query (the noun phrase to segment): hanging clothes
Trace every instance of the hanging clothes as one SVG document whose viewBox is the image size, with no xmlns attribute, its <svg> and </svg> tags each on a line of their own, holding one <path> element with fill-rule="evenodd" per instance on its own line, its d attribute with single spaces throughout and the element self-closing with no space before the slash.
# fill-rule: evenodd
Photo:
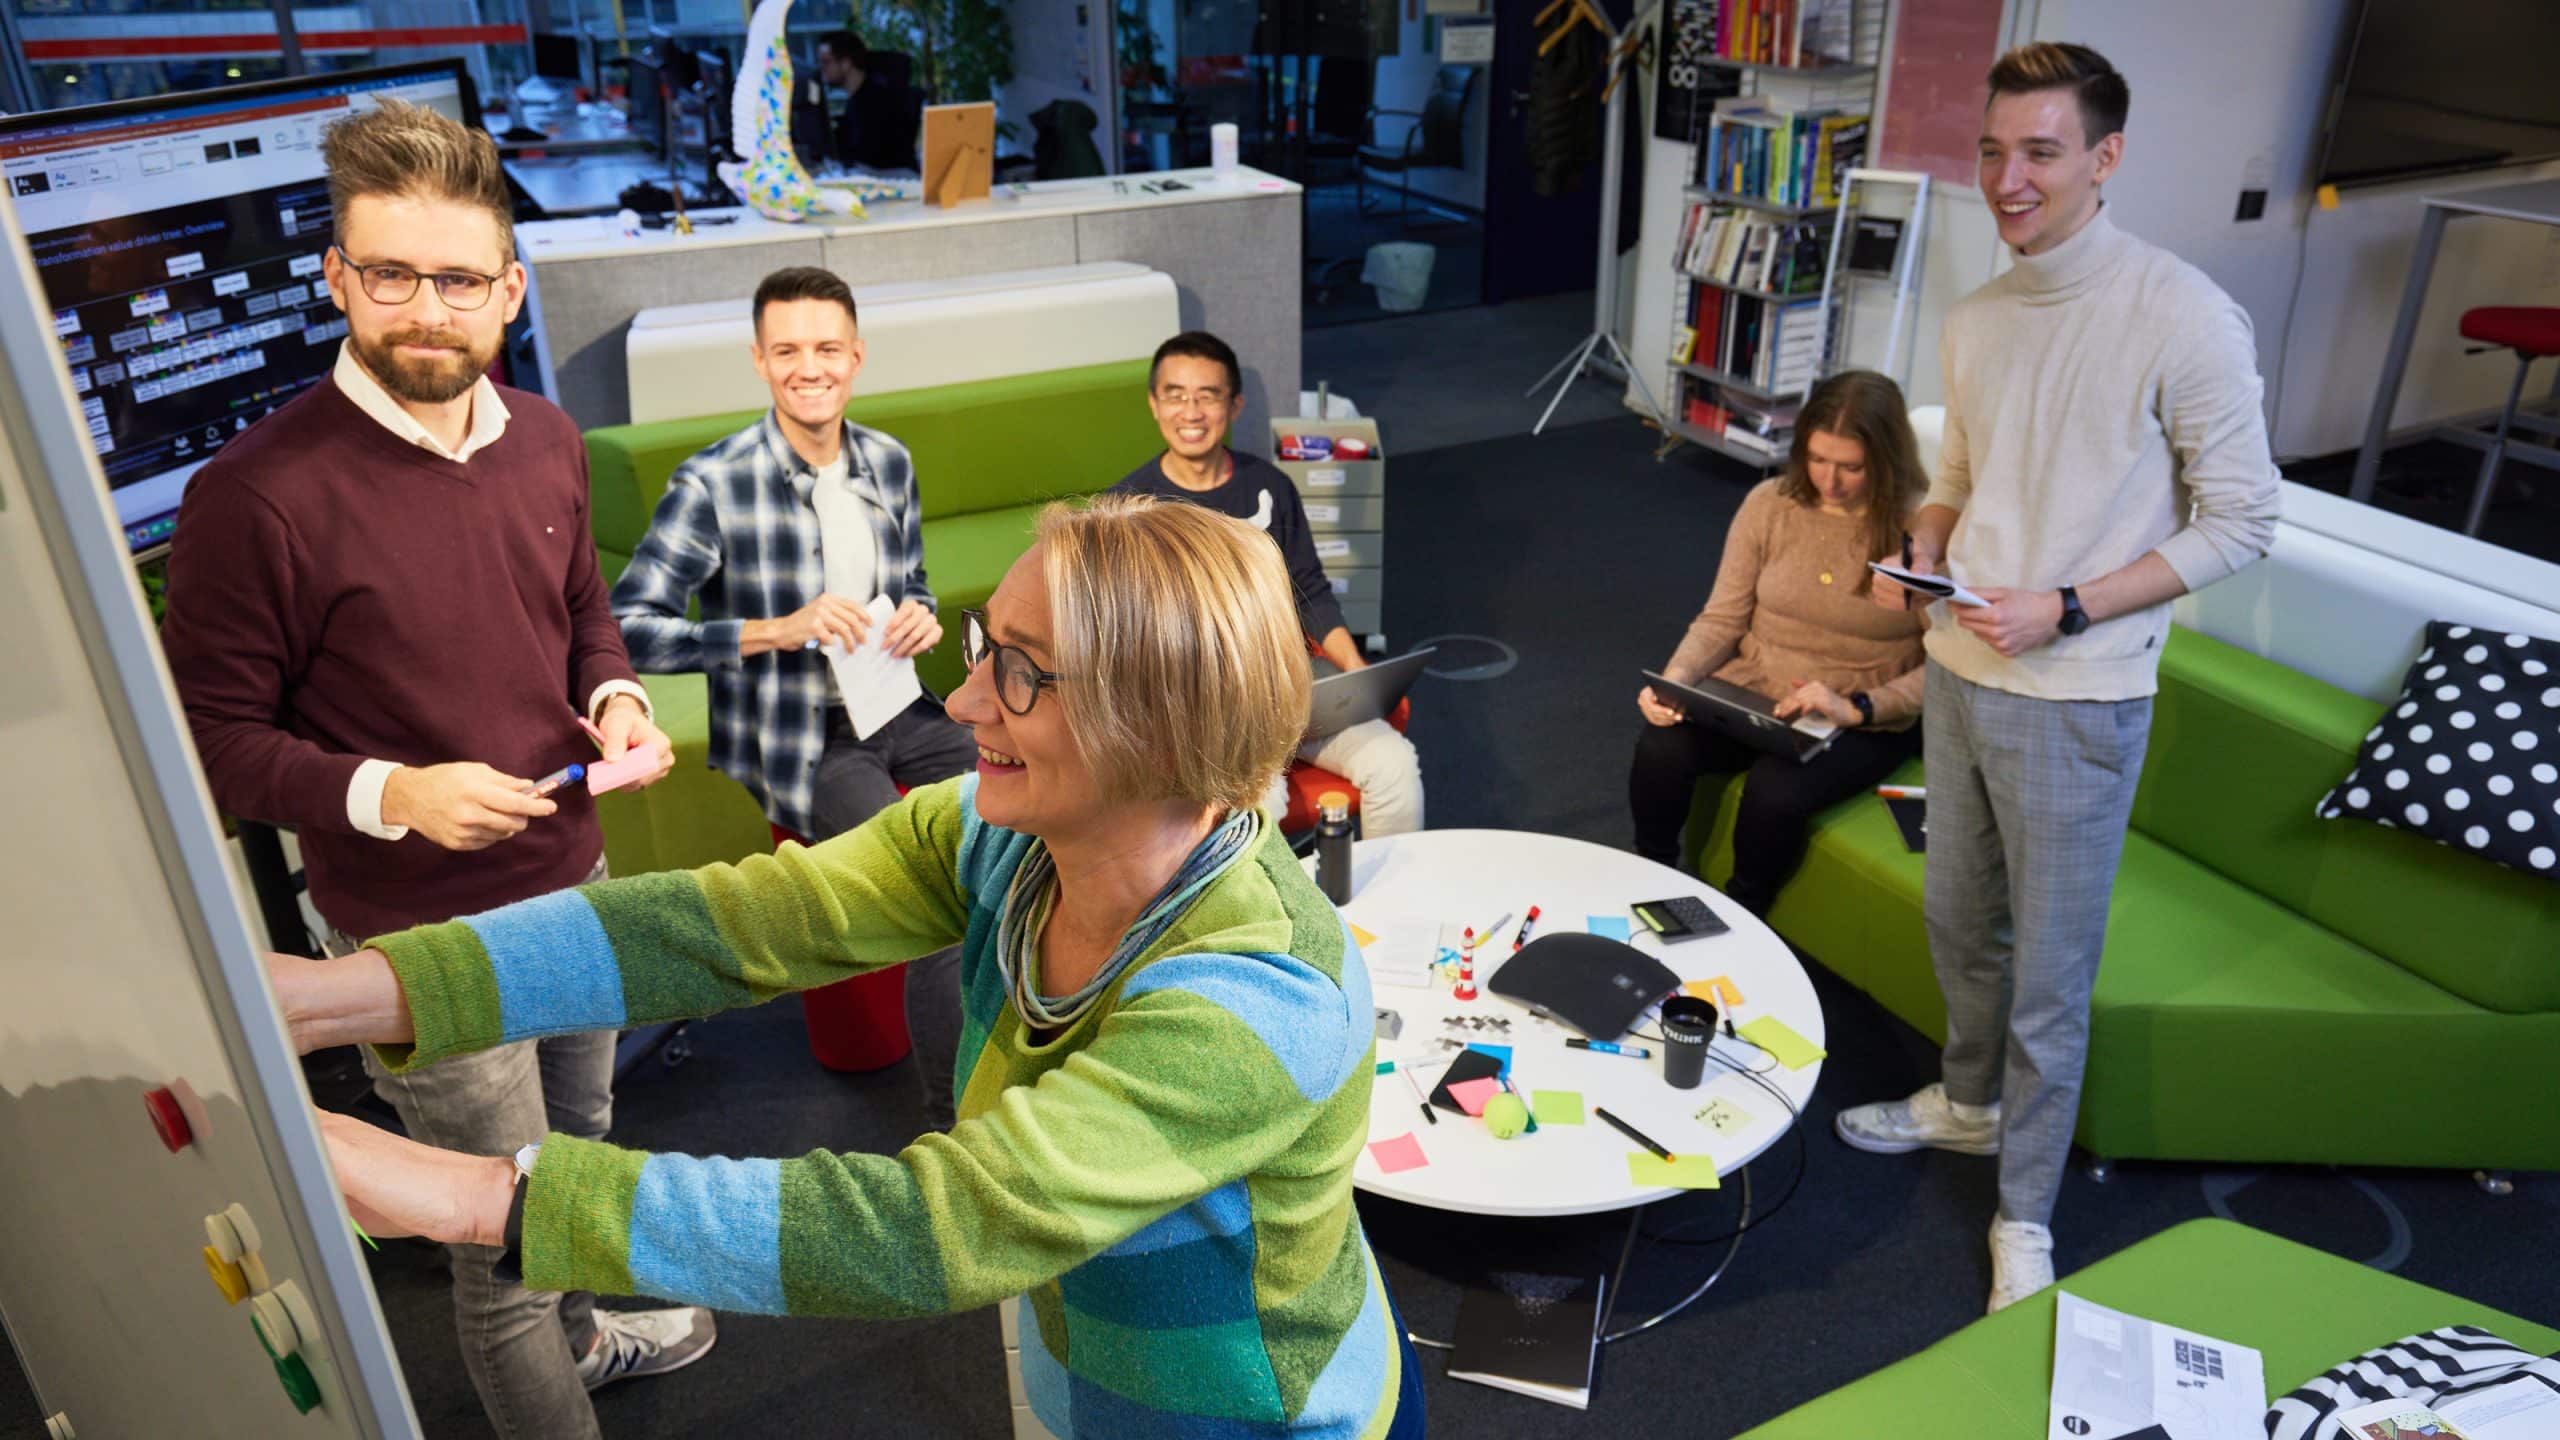
<svg viewBox="0 0 2560 1440">
<path fill-rule="evenodd" d="M 1543 45 L 1533 64 L 1524 119 L 1532 193 L 1550 198 L 1569 194 L 1597 181 L 1604 113 L 1601 98 L 1608 44 L 1606 35 L 1590 23 L 1573 23 L 1570 10 L 1566 27 L 1551 45 Z"/>
</svg>

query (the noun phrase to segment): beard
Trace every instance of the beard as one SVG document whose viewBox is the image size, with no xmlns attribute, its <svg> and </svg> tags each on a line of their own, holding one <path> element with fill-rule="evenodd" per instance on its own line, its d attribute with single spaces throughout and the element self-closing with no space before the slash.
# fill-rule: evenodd
<svg viewBox="0 0 2560 1440">
<path fill-rule="evenodd" d="M 441 404 L 455 399 L 471 389 L 495 361 L 500 338 L 492 337 L 484 350 L 474 350 L 469 337 L 458 331 L 409 327 L 370 337 L 349 333 L 358 359 L 389 394 L 402 401 L 420 404 Z M 405 345 L 442 346 L 442 352 L 430 358 L 404 353 L 397 347 Z"/>
</svg>

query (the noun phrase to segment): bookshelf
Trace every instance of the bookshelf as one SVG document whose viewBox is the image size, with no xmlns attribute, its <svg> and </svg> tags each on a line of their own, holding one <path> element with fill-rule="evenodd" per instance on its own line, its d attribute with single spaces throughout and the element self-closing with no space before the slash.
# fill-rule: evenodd
<svg viewBox="0 0 2560 1440">
<path fill-rule="evenodd" d="M 1767 471 L 1783 463 L 1800 401 L 1832 366 L 1842 296 L 1827 282 L 1831 235 L 1840 216 L 1841 179 L 1867 161 L 1891 0 L 1710 0 L 1699 67 L 1734 76 L 1739 93 L 1693 108 L 1682 224 L 1671 258 L 1674 273 L 1667 451 L 1686 441 Z"/>
</svg>

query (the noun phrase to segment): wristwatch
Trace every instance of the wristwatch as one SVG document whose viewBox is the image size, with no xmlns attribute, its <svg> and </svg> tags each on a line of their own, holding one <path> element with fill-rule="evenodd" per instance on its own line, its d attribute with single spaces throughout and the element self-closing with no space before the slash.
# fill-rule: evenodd
<svg viewBox="0 0 2560 1440">
<path fill-rule="evenodd" d="M 1851 693 L 1847 698 L 1858 710 L 1861 718 L 1859 724 L 1863 726 L 1871 726 L 1875 720 L 1874 704 L 1868 692 L 1862 690 Z"/>
<path fill-rule="evenodd" d="M 513 1159 L 519 1185 L 531 1178 L 543 1143 L 537 1140 L 520 1148 L 515 1153 Z"/>
<path fill-rule="evenodd" d="M 2058 623 L 2059 632 L 2066 636 L 2077 636 L 2086 631 L 2091 623 L 2090 618 L 2084 610 L 2073 586 L 2065 585 L 2059 591 L 2063 606 L 2063 612 Z"/>
</svg>

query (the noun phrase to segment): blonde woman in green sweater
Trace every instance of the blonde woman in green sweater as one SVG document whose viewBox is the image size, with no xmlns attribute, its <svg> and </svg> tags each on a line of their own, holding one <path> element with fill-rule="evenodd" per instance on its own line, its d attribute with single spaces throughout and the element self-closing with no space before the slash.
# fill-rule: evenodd
<svg viewBox="0 0 2560 1440">
<path fill-rule="evenodd" d="M 611 881 L 375 941 L 344 961 L 274 960 L 270 972 L 301 1047 L 370 1041 L 396 1066 L 532 1035 L 711 1014 L 961 944 L 965 1021 L 956 1076 L 960 1122 L 891 1156 L 816 1152 L 783 1161 L 645 1154 L 557 1135 L 513 1158 L 442 1153 L 336 1115 L 322 1118 L 337 1175 L 357 1218 L 375 1231 L 510 1246 L 534 1287 L 675 1296 L 730 1310 L 891 1318 L 964 1310 L 1027 1294 L 1021 1365 L 1032 1410 L 1062 1440 L 1240 1429 L 1290 1438 L 1421 1436 L 1419 1376 L 1352 1205 L 1352 1165 L 1366 1138 L 1373 1021 L 1367 974 L 1344 926 L 1254 803 L 1296 745 L 1311 684 L 1287 577 L 1276 550 L 1251 526 L 1200 508 L 1109 497 L 1043 513 L 1037 542 L 965 628 L 970 677 L 948 704 L 979 744 L 977 773 L 922 790 L 833 841 L 724 866 Z"/>
<path fill-rule="evenodd" d="M 1778 714 L 1815 716 L 1843 727 L 1832 745 L 1806 763 L 1761 752 L 1695 725 L 1649 685 L 1637 695 L 1642 717 L 1629 789 L 1637 853 L 1675 867 L 1696 781 L 1704 774 L 1746 772 L 1726 893 L 1756 913 L 1765 913 L 1804 853 L 1812 816 L 1880 781 L 1918 753 L 1923 617 L 1881 610 L 1868 601 L 1869 561 L 1899 555 L 1906 523 L 1928 488 L 1901 391 L 1890 378 L 1850 370 L 1824 381 L 1805 399 L 1785 470 L 1749 492 L 1729 531 L 1711 594 L 1661 673 L 1685 685 L 1709 676 L 1776 700 Z"/>
</svg>

